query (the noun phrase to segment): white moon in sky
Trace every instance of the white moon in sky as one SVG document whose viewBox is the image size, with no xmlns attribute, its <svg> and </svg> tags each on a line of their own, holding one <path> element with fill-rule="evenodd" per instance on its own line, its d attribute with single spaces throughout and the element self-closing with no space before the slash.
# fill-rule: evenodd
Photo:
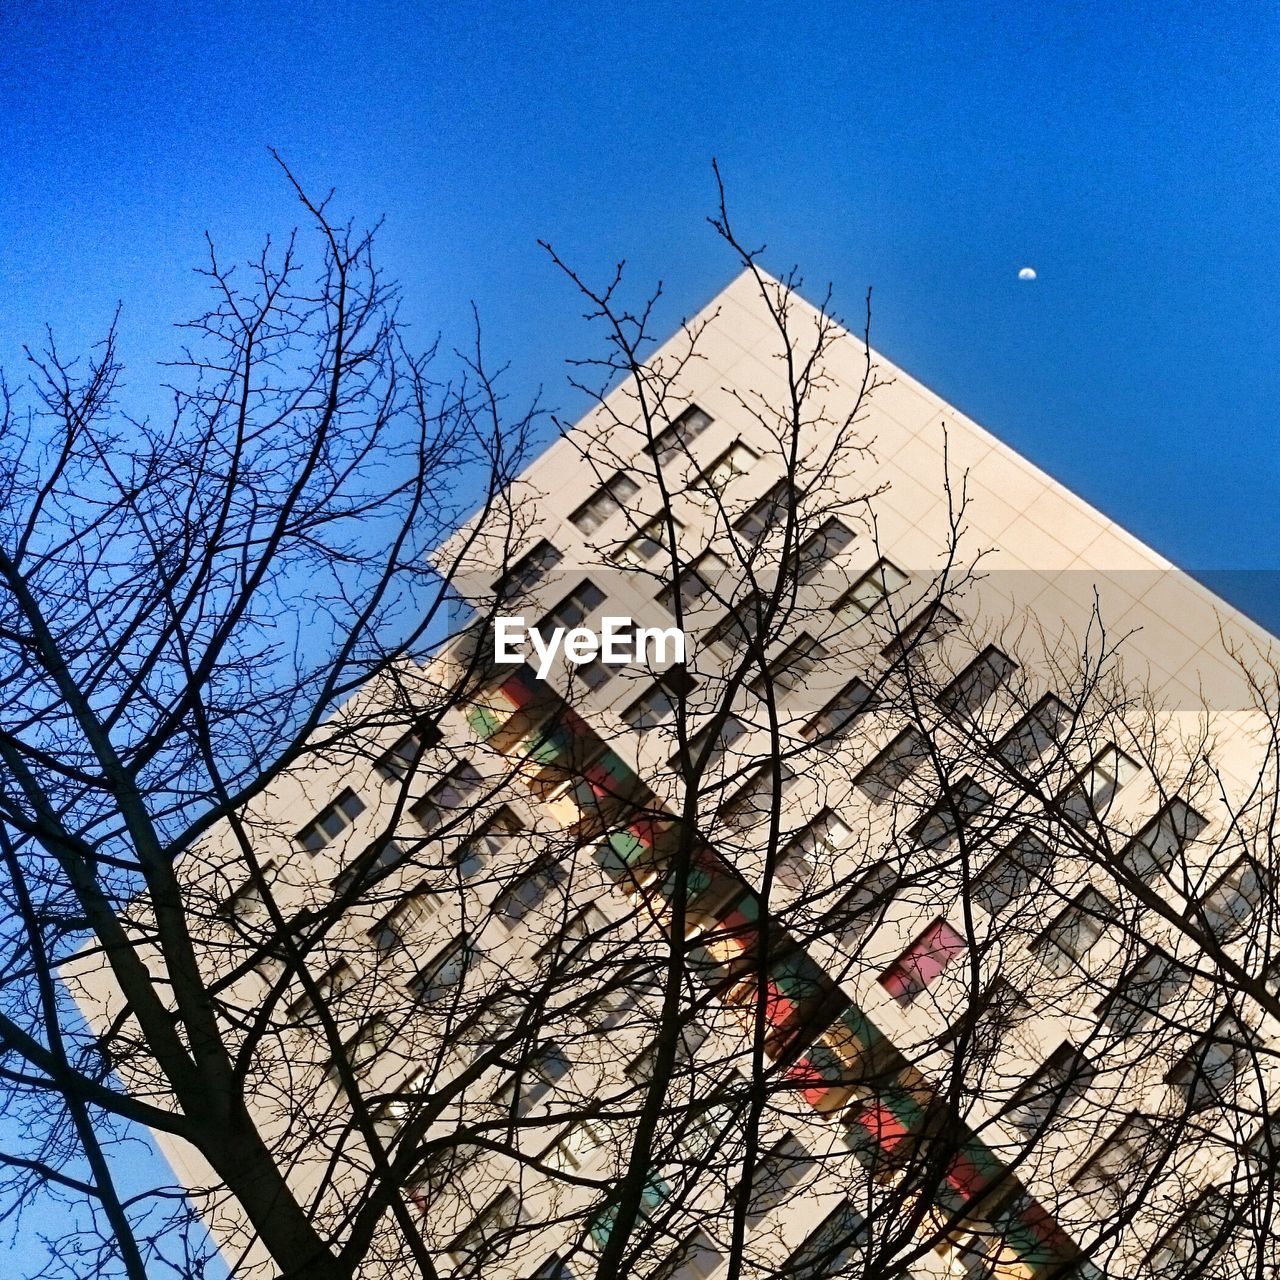
<svg viewBox="0 0 1280 1280">
<path fill-rule="evenodd" d="M 1030 267 L 1022 267 L 1018 273 L 1018 279 L 1022 281 L 1034 281 L 1037 277 L 1036 271 Z"/>
</svg>

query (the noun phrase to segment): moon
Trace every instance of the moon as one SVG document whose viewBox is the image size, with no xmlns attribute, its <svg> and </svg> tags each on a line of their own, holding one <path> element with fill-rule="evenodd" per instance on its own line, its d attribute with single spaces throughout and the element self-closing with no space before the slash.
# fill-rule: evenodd
<svg viewBox="0 0 1280 1280">
<path fill-rule="evenodd" d="M 1037 277 L 1036 271 L 1030 267 L 1023 267 L 1018 272 L 1018 279 L 1021 281 L 1034 281 Z"/>
</svg>

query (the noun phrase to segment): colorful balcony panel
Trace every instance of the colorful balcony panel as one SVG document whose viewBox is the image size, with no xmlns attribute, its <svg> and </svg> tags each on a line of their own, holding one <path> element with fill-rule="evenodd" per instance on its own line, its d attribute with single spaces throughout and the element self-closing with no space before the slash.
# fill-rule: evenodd
<svg viewBox="0 0 1280 1280">
<path fill-rule="evenodd" d="M 472 732 L 477 738 L 488 741 L 495 734 L 507 718 L 501 708 L 487 703 L 473 702 L 467 706 L 464 715 Z"/>
<path fill-rule="evenodd" d="M 783 1072 L 818 1113 L 831 1114 L 859 1098 L 849 1115 L 846 1141 L 859 1160 L 880 1181 L 893 1176 L 932 1133 L 946 1129 L 945 1117 L 930 1086 L 858 1008 L 850 1003 Z M 599 740 L 575 712 L 557 702 L 557 724 L 534 735 L 533 730 L 552 709 L 547 687 L 523 666 L 466 710 L 476 736 L 521 747 L 541 770 L 578 770 L 578 780 L 557 799 L 553 812 L 567 827 L 583 821 L 607 799 L 648 807 L 653 797 L 619 757 L 607 749 L 591 754 Z M 957 1216 L 986 1198 L 992 1209 L 991 1229 L 1001 1235 L 1003 1260 L 994 1265 L 999 1280 L 1038 1280 L 1080 1257 L 1077 1247 L 1040 1205 L 1023 1192 L 1013 1208 L 995 1209 L 1007 1203 L 999 1184 L 1019 1185 L 981 1141 L 970 1135 L 948 1164 L 944 1186 L 934 1195 L 940 1209 Z M 758 897 L 731 865 L 709 846 L 694 851 L 686 884 L 690 916 L 707 934 L 687 955 L 691 974 L 713 988 L 722 988 L 726 1002 L 754 1010 L 759 984 L 748 975 L 762 917 Z M 646 811 L 596 845 L 596 860 L 623 885 L 653 901 L 673 896 L 677 881 L 669 869 L 681 832 L 677 820 Z M 824 1003 L 846 999 L 814 961 L 780 932 L 770 938 L 772 948 L 786 950 L 766 979 L 765 1011 L 778 1057 Z"/>
<path fill-rule="evenodd" d="M 904 1064 L 883 1035 L 858 1007 L 849 1002 L 839 1016 L 787 1070 L 787 1077 L 799 1085 L 806 1100 L 820 1113 L 828 1115 L 842 1109 L 866 1093 L 869 1082 L 884 1078 Z"/>
</svg>

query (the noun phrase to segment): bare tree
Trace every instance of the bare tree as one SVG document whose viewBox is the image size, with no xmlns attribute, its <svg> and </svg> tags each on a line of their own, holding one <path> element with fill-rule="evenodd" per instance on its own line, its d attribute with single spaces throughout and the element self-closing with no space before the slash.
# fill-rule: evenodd
<svg viewBox="0 0 1280 1280">
<path fill-rule="evenodd" d="M 478 355 L 438 380 L 432 351 L 413 352 L 396 318 L 396 292 L 375 269 L 371 237 L 338 224 L 298 188 L 320 267 L 303 268 L 297 234 L 236 271 L 209 254 L 210 310 L 186 327 L 187 344 L 173 366 L 172 413 L 162 424 L 130 418 L 120 405 L 114 328 L 87 362 L 66 360 L 52 342 L 30 354 L 27 385 L 4 389 L 0 649 L 5 695 L 0 761 L 7 916 L 0 1038 L 6 1114 L 30 1141 L 4 1155 L 6 1211 L 15 1216 L 43 1187 L 88 1203 L 92 1216 L 75 1222 L 103 1235 L 91 1264 L 62 1244 L 57 1264 L 72 1274 L 158 1274 L 164 1263 L 183 1273 L 201 1264 L 166 1246 L 172 1188 L 121 1199 L 109 1153 L 126 1124 L 145 1123 L 194 1147 L 241 1207 L 282 1269 L 297 1275 L 351 1274 L 331 1253 L 245 1107 L 253 1085 L 253 1034 L 212 979 L 198 945 L 210 904 L 182 883 L 183 860 L 221 822 L 240 843 L 237 880 L 262 893 L 268 863 L 237 816 L 299 761 L 329 748 L 323 719 L 355 691 L 438 647 L 449 602 L 448 576 L 423 559 L 473 503 L 503 504 L 534 417 L 499 422 L 497 398 Z M 87 1033 L 53 975 L 74 950 L 105 977 L 118 997 L 120 1025 Z M 112 1076 L 141 1054 L 156 1087 L 131 1093 Z M 296 970 L 308 944 L 278 920 L 277 959 Z M 430 717 L 449 703 L 447 689 L 414 708 L 413 718 Z M 406 714 L 390 703 L 381 720 Z"/>
<path fill-rule="evenodd" d="M 619 276 L 598 290 L 558 260 L 604 334 L 603 354 L 572 365 L 595 410 L 557 446 L 576 466 L 573 554 L 549 523 L 545 473 L 524 473 L 535 415 L 509 420 L 478 350 L 452 365 L 409 351 L 364 237 L 300 194 L 324 255 L 319 281 L 302 276 L 293 242 L 260 258 L 244 288 L 211 257 L 215 307 L 193 327 L 164 429 L 122 415 L 111 339 L 84 369 L 50 351 L 33 359 L 33 410 L 6 398 L 1 849 L 11 910 L 0 1009 L 0 1074 L 29 1140 L 3 1156 L 10 1214 L 51 1193 L 91 1208 L 59 1245 L 61 1274 L 200 1275 L 209 1265 L 192 1213 L 211 1225 L 236 1276 L 859 1277 L 1156 1275 L 1167 1280 L 1272 1274 L 1274 969 L 1271 841 L 1280 699 L 1265 655 L 1235 654 L 1249 704 L 1234 718 L 1159 705 L 1090 583 L 1074 631 L 1025 606 L 1030 582 L 1002 581 L 970 534 L 965 465 L 934 476 L 938 533 L 929 563 L 897 563 L 872 409 L 889 389 L 868 345 L 764 271 L 721 205 L 712 225 L 741 268 L 770 350 L 767 376 L 718 388 L 745 435 L 724 438 L 690 391 L 717 326 L 704 317 L 658 349 L 650 333 L 657 297 L 630 309 Z M 504 666 L 494 651 L 497 619 L 513 614 L 571 630 L 607 605 L 692 636 L 687 659 Z M 121 1194 L 113 1151 L 137 1122 L 159 1134 L 187 1189 Z M 56 979 L 62 971 L 89 1021 L 82 1023 Z"/>
</svg>

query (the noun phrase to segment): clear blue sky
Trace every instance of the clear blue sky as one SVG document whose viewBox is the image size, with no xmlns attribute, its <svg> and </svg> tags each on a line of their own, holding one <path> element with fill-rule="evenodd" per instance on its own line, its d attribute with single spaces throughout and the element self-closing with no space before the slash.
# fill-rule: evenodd
<svg viewBox="0 0 1280 1280">
<path fill-rule="evenodd" d="M 1280 13 L 1273 4 L 823 4 L 583 4 L 133 5 L 8 4 L 0 21 L 0 360 L 7 364 L 47 319 L 71 346 L 99 334 L 119 299 L 132 391 L 145 409 L 159 380 L 152 362 L 173 348 L 169 324 L 193 311 L 203 230 L 242 252 L 297 216 L 265 148 L 277 145 L 308 184 L 339 187 L 341 206 L 363 220 L 386 214 L 382 262 L 405 283 L 406 312 L 423 334 L 465 341 L 471 299 L 480 306 L 492 359 L 511 361 L 513 392 L 545 384 L 549 403 L 574 412 L 561 361 L 586 341 L 577 302 L 534 243 L 542 236 L 589 272 L 626 256 L 637 285 L 665 281 L 670 326 L 707 300 L 733 270 L 702 220 L 712 204 L 711 155 L 724 167 L 739 227 L 768 246 L 768 266 L 801 265 L 813 292 L 832 280 L 845 313 L 857 315 L 866 285 L 875 285 L 874 341 L 889 356 L 1178 563 L 1198 571 L 1279 566 L 1277 288 L 1280 271 Z M 1280 576 L 1250 573 L 1219 584 L 1274 627 L 1280 627 Z M 1015 280 L 1023 264 L 1040 273 L 1031 286 Z"/>
</svg>

